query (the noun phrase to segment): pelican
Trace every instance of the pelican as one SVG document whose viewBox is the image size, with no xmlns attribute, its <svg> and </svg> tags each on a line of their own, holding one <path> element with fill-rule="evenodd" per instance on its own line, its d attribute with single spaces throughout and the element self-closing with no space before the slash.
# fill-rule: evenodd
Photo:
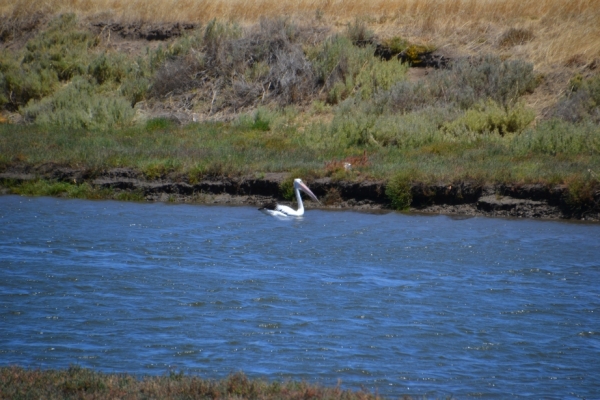
<svg viewBox="0 0 600 400">
<path fill-rule="evenodd" d="M 299 217 L 304 214 L 304 208 L 302 198 L 300 193 L 300 189 L 301 190 L 314 200 L 318 202 L 320 201 L 317 198 L 301 179 L 298 178 L 294 180 L 294 190 L 296 197 L 298 205 L 298 210 L 295 210 L 287 206 L 281 205 L 274 202 L 266 204 L 258 210 L 266 214 L 273 216 L 280 217 L 289 217 L 294 216 Z"/>
</svg>

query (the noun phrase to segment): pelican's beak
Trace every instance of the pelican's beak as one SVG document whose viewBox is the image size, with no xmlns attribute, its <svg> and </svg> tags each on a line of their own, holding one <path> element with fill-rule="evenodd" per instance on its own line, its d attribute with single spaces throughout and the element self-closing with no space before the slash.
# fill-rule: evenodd
<svg viewBox="0 0 600 400">
<path fill-rule="evenodd" d="M 299 188 L 316 202 L 320 203 L 320 202 L 316 196 L 302 181 L 298 182 Z"/>
</svg>

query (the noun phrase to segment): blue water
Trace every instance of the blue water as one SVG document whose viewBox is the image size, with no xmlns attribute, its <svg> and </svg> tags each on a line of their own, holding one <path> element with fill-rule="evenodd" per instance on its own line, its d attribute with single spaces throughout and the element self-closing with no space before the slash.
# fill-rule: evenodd
<svg viewBox="0 0 600 400">
<path fill-rule="evenodd" d="M 450 217 L 309 210 L 302 219 L 282 221 L 246 207 L 152 204 L 0 196 L 0 365 L 17 365 L 30 368 L 65 368 L 74 364 L 106 372 L 127 372 L 142 375 L 163 375 L 171 370 L 217 380 L 237 371 L 271 380 L 300 380 L 357 390 L 361 388 L 389 397 L 409 395 L 499 398 L 600 398 L 600 224 L 478 218 L 456 219 Z"/>
</svg>

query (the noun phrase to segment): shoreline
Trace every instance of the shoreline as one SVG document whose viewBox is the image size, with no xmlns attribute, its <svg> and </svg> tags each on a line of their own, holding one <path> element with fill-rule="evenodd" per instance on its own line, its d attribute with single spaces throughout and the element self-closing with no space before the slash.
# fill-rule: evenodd
<svg viewBox="0 0 600 400">
<path fill-rule="evenodd" d="M 288 173 L 268 173 L 234 177 L 223 176 L 206 178 L 193 182 L 184 174 L 171 174 L 151 179 L 132 168 L 115 168 L 99 171 L 65 167 L 50 163 L 37 166 L 21 165 L 8 166 L 0 175 L 0 184 L 3 194 L 12 193 L 10 186 L 41 180 L 70 183 L 76 185 L 87 184 L 94 188 L 109 190 L 116 193 L 138 193 L 143 200 L 151 202 L 193 203 L 202 204 L 259 206 L 270 201 L 277 201 L 283 204 L 294 203 L 285 200 L 281 193 L 280 184 L 290 177 Z M 413 182 L 410 186 L 412 200 L 408 211 L 423 214 L 439 214 L 470 217 L 477 216 L 518 218 L 552 220 L 571 220 L 600 221 L 600 192 L 594 196 L 594 203 L 575 209 L 569 204 L 569 191 L 566 185 L 520 184 L 483 184 L 476 182 L 461 182 L 428 184 Z M 326 177 L 306 180 L 308 185 L 322 202 L 317 208 L 312 201 L 306 201 L 306 208 L 366 211 L 394 211 L 386 194 L 386 181 L 339 181 Z"/>
</svg>

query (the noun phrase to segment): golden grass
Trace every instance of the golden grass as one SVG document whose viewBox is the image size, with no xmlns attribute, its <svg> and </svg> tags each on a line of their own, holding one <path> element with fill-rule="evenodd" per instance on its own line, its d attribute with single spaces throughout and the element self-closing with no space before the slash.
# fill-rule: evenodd
<svg viewBox="0 0 600 400">
<path fill-rule="evenodd" d="M 214 18 L 237 21 L 243 24 L 254 23 L 262 17 L 289 17 L 301 21 L 321 20 L 326 25 L 342 27 L 356 18 L 363 18 L 379 36 L 386 37 L 397 35 L 430 43 L 442 47 L 449 47 L 467 54 L 497 49 L 498 40 L 502 33 L 511 28 L 531 29 L 535 38 L 530 42 L 505 51 L 507 57 L 515 55 L 533 62 L 537 68 L 546 69 L 554 64 L 564 64 L 575 58 L 585 65 L 600 57 L 600 1 L 596 0 L 360 0 L 113 0 L 47 0 L 43 2 L 32 0 L 0 0 L 0 17 L 21 17 L 37 11 L 47 14 L 74 12 L 82 16 L 108 19 L 121 22 L 143 21 L 152 22 L 205 22 Z"/>
<path fill-rule="evenodd" d="M 287 17 L 300 24 L 319 24 L 341 30 L 357 18 L 361 19 L 382 39 L 400 36 L 414 43 L 432 45 L 451 57 L 493 53 L 505 58 L 522 59 L 532 63 L 537 73 L 547 78 L 534 94 L 526 97 L 526 102 L 540 115 L 557 101 L 568 87 L 568 82 L 575 74 L 592 75 L 600 72 L 600 0 L 332 0 L 44 0 L 0 0 L 0 17 L 7 19 L 26 17 L 36 12 L 46 15 L 73 12 L 85 19 L 125 23 L 138 22 L 159 23 L 188 22 L 204 24 L 213 19 L 234 21 L 244 26 L 255 24 L 261 17 L 276 18 Z M 502 46 L 501 37 L 511 29 L 521 29 L 532 33 L 532 40 L 513 46 Z"/>
</svg>

